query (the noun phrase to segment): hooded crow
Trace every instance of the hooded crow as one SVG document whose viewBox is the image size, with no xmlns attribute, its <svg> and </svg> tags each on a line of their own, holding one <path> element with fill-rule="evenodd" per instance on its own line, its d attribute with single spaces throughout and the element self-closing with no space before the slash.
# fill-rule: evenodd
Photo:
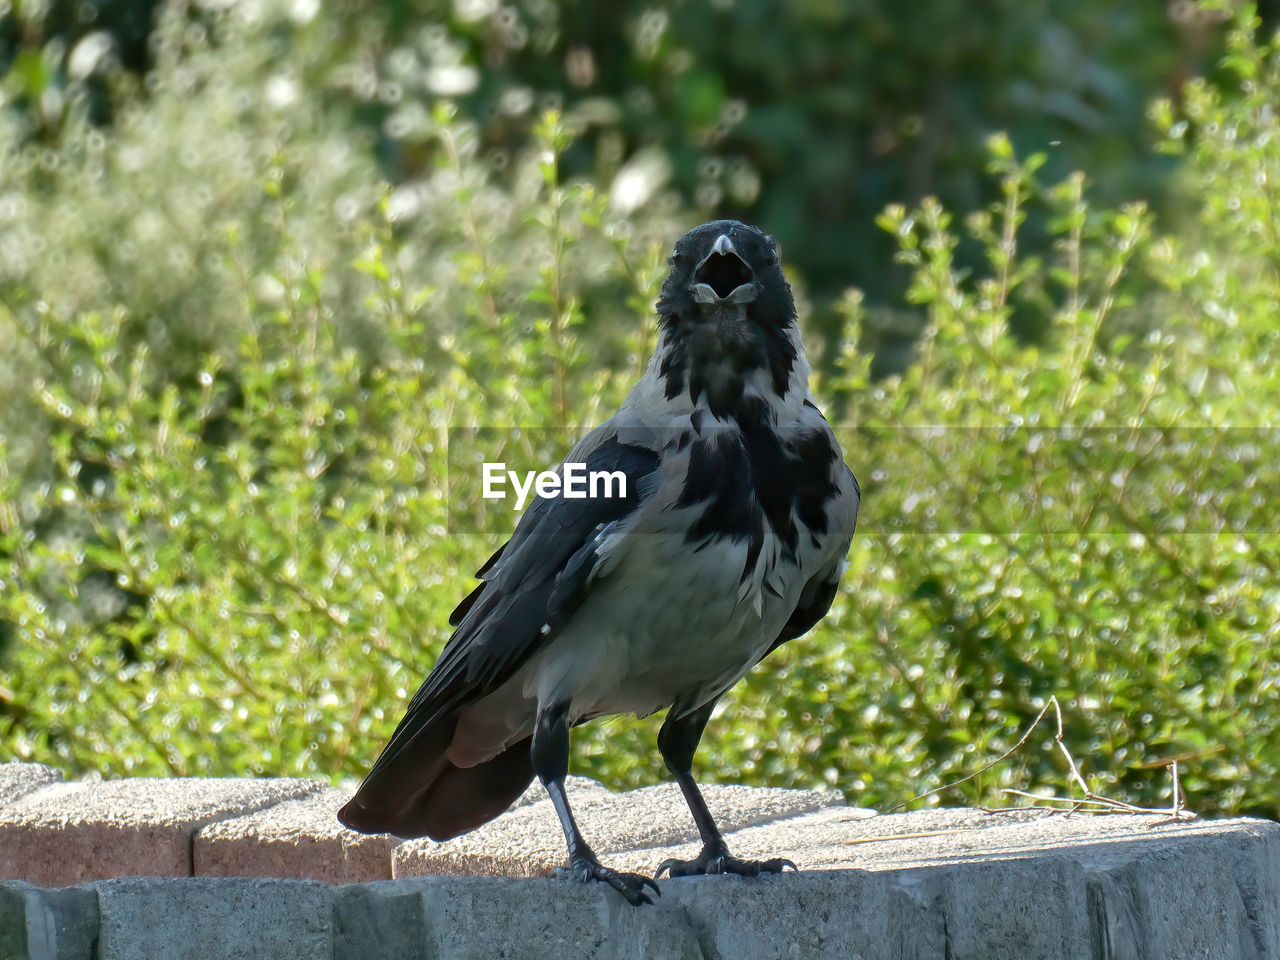
<svg viewBox="0 0 1280 960">
<path fill-rule="evenodd" d="M 501 815 L 537 776 L 546 789 L 565 833 L 571 875 L 608 883 L 634 904 L 650 902 L 655 880 L 602 866 L 576 825 L 565 790 L 571 727 L 602 716 L 667 710 L 657 746 L 689 805 L 703 845 L 697 859 L 662 863 L 656 875 L 781 872 L 789 860 L 744 861 L 731 855 L 691 774 L 693 754 L 718 700 L 771 650 L 813 628 L 831 606 L 854 530 L 860 489 L 808 388 L 809 369 L 795 319 L 794 301 L 773 240 L 756 228 L 728 219 L 699 225 L 676 243 L 658 304 L 659 342 L 646 370 L 617 413 L 577 443 L 564 462 L 626 475 L 625 496 L 535 499 L 509 539 L 477 573 L 480 582 L 449 618 L 455 632 L 354 798 L 338 814 L 354 830 L 447 840 Z"/>
</svg>

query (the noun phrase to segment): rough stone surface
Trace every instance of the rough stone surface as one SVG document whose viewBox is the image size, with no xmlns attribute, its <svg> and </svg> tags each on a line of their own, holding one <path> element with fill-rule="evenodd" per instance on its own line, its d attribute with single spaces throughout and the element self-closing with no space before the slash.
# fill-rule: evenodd
<svg viewBox="0 0 1280 960">
<path fill-rule="evenodd" d="M 347 829 L 337 820 L 336 811 L 351 797 L 348 791 L 326 787 L 314 794 L 206 825 L 195 836 L 193 846 L 193 873 L 198 876 L 247 876 L 310 879 L 331 883 L 349 883 L 391 879 L 391 851 L 399 841 L 388 835 L 364 835 Z"/>
<path fill-rule="evenodd" d="M 21 879 L 50 887 L 119 876 L 189 876 L 192 872 L 191 835 L 210 822 L 318 791 L 321 785 L 311 781 L 283 779 L 136 779 L 90 783 L 54 784 L 23 797 L 0 811 L 0 879 Z"/>
<path fill-rule="evenodd" d="M 968 808 L 939 809 L 873 816 L 855 808 L 828 808 L 808 814 L 738 830 L 725 835 L 733 854 L 746 858 L 787 857 L 806 870 L 840 869 L 889 870 L 1044 855 L 1088 846 L 1101 851 L 1116 843 L 1157 844 L 1184 836 L 1210 833 L 1218 836 L 1268 821 L 1240 820 L 1184 820 L 1152 827 L 1161 816 L 1085 815 L 1066 817 L 1050 811 L 1031 809 L 995 814 Z M 687 859 L 697 855 L 698 843 L 620 852 L 610 863 L 624 869 L 636 869 L 668 858 Z"/>
<path fill-rule="evenodd" d="M 40 764 L 19 762 L 0 763 L 0 809 L 13 802 L 48 785 L 62 780 L 62 772 Z"/>
<path fill-rule="evenodd" d="M 393 853 L 393 872 L 396 877 L 443 874 L 525 877 L 548 876 L 565 862 L 564 834 L 549 800 L 540 800 L 515 808 L 476 831 L 444 843 L 418 839 L 401 845 Z M 600 790 L 569 791 L 570 806 L 587 841 L 598 855 L 664 846 L 696 839 L 697 833 L 684 798 L 675 784 L 669 783 L 618 794 Z M 721 829 L 727 831 L 804 813 L 843 802 L 835 792 L 769 789 L 740 786 L 704 785 L 702 791 Z"/>
<path fill-rule="evenodd" d="M 417 879 L 354 884 L 333 889 L 333 960 L 429 960 L 436 955 L 428 953 L 425 912 L 421 891 L 422 881 Z"/>
<path fill-rule="evenodd" d="M 931 908 L 911 937 L 940 934 L 950 957 L 1082 957 L 1124 960 L 1150 957 L 1257 958 L 1280 958 L 1280 824 L 1246 819 L 1161 823 L 1159 816 L 1061 816 L 1033 810 L 994 815 L 969 809 L 937 810 L 864 818 L 849 817 L 846 810 L 832 809 L 730 834 L 727 839 L 734 853 L 745 857 L 788 856 L 807 868 L 801 879 L 829 873 L 835 877 L 874 876 Z M 632 851 L 610 859 L 618 869 L 651 869 L 657 857 L 696 855 L 693 844 L 664 850 Z M 752 922 L 747 916 L 717 926 L 718 937 L 736 938 Z M 690 880 L 664 880 L 664 895 L 684 889 Z M 740 884 L 736 878 L 707 878 Z"/>
<path fill-rule="evenodd" d="M 870 874 L 851 872 L 790 875 L 757 878 L 721 877 L 686 879 L 664 883 L 664 902 L 678 909 L 695 931 L 704 956 L 751 960 L 761 957 L 789 958 L 834 957 L 874 960 L 903 960 L 916 957 L 943 958 L 943 919 L 929 911 L 931 906 Z"/>
<path fill-rule="evenodd" d="M 1280 839 L 1278 825 L 1260 821 L 1219 821 L 1221 828 L 1204 834 L 1212 843 L 1164 843 L 1146 853 L 1138 853 L 1139 844 L 1120 842 L 1083 851 L 1089 866 L 1088 905 L 1095 956 L 1118 960 L 1152 957 L 1192 957 L 1218 960 L 1280 958 Z"/>
<path fill-rule="evenodd" d="M 875 811 L 859 808 L 834 806 L 737 829 L 723 829 L 731 854 L 746 859 L 770 859 L 778 857 L 791 860 L 803 870 L 836 866 L 858 867 L 857 854 L 843 843 L 849 835 L 847 825 L 877 817 Z M 687 860 L 696 858 L 701 850 L 701 842 L 694 831 L 679 844 L 651 846 L 609 851 L 608 864 L 616 869 L 652 874 L 665 859 Z M 827 846 L 833 842 L 846 859 L 836 864 L 828 854 L 815 858 L 812 847 Z"/>
<path fill-rule="evenodd" d="M 99 921 L 96 891 L 89 888 L 77 887 L 51 889 L 36 887 L 21 881 L 10 881 L 0 884 L 0 957 L 4 960 L 96 960 L 94 953 L 98 936 Z"/>
<path fill-rule="evenodd" d="M 307 880 L 204 877 L 121 878 L 62 888 L 0 882 L 0 960 L 243 960 L 418 960 L 480 957 L 675 960 L 821 958 L 992 960 L 1280 960 L 1280 824 L 1252 819 L 1164 822 L 1157 816 L 1063 816 L 1033 809 L 995 815 L 967 808 L 885 815 L 839 806 L 826 794 L 709 787 L 707 797 L 737 856 L 793 858 L 804 872 L 762 877 L 664 878 L 657 905 L 633 908 L 607 886 L 559 878 L 434 875 L 334 886 Z M 346 794 L 304 781 L 128 781 L 112 784 L 48 784 L 0 808 L 0 867 L 54 875 L 53 885 L 93 870 L 229 865 L 303 871 L 319 877 L 355 868 L 332 814 Z M 617 795 L 592 784 L 574 783 L 571 798 L 588 838 L 609 866 L 650 871 L 664 858 L 696 856 L 698 846 L 684 801 L 671 785 Z M 393 857 L 416 869 L 545 873 L 564 862 L 563 838 L 549 804 L 533 791 L 503 817 L 460 843 L 381 846 L 369 837 L 370 863 Z"/>
<path fill-rule="evenodd" d="M 1061 817 L 1034 811 L 995 815 L 971 810 L 940 810 L 867 818 L 832 809 L 729 834 L 730 847 L 744 856 L 792 855 L 818 867 L 798 875 L 755 878 L 711 877 L 662 881 L 663 895 L 656 907 L 633 911 L 608 889 L 562 881 L 432 878 L 425 890 L 430 942 L 440 955 L 483 956 L 492 943 L 462 941 L 463 915 L 525 934 L 499 943 L 503 950 L 523 942 L 522 957 L 560 956 L 565 948 L 554 931 L 571 929 L 583 956 L 613 957 L 665 950 L 669 956 L 755 958 L 791 957 L 946 958 L 953 960 L 1200 958 L 1211 960 L 1274 960 L 1280 953 L 1280 824 L 1254 820 L 1196 821 L 1154 825 L 1159 817 Z M 666 935 L 656 942 L 648 925 L 653 920 Z M 613 936 L 626 923 L 626 936 Z"/>
<path fill-rule="evenodd" d="M 331 960 L 333 953 L 333 914 L 330 887 L 313 881 L 251 878 L 132 878 L 96 882 L 99 899 L 100 927 L 97 960 L 284 960 Z M 379 956 L 376 951 L 369 952 L 369 960 Z"/>
<path fill-rule="evenodd" d="M 420 879 L 426 924 L 427 956 L 462 960 L 490 960 L 497 957 L 557 960 L 702 960 L 706 956 L 699 946 L 697 930 L 689 923 L 678 902 L 636 909 L 610 889 L 571 881 L 482 878 L 429 877 Z"/>
</svg>

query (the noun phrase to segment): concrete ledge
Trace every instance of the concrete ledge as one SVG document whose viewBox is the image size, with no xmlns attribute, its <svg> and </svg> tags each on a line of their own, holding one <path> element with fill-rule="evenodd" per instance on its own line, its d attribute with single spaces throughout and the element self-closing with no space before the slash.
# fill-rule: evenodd
<svg viewBox="0 0 1280 960">
<path fill-rule="evenodd" d="M 548 876 L 565 862 L 564 836 L 549 799 L 542 799 L 516 808 L 474 832 L 444 843 L 421 840 L 405 842 L 393 854 L 393 871 L 395 878 L 439 874 L 524 877 Z M 678 786 L 668 783 L 620 794 L 573 784 L 566 788 L 573 811 L 596 854 L 605 859 L 620 852 L 644 850 L 697 840 L 697 832 Z M 838 804 L 849 814 L 839 793 L 713 785 L 705 785 L 702 791 L 722 830 L 729 832 L 760 823 L 768 823 Z"/>
<path fill-rule="evenodd" d="M 657 906 L 634 908 L 603 886 L 566 880 L 436 876 L 340 886 L 293 880 L 195 878 L 110 880 L 51 892 L 20 883 L 0 884 L 0 928 L 20 932 L 0 941 L 7 959 L 150 960 L 239 957 L 422 960 L 433 958 L 673 958 L 946 958 L 953 960 L 1134 960 L 1145 959 L 1267 960 L 1280 954 L 1280 824 L 1242 819 L 1151 830 L 1145 818 L 1086 819 L 1082 830 L 1063 817 L 1009 820 L 992 827 L 954 826 L 977 812 L 939 811 L 940 816 L 917 814 L 850 821 L 854 837 L 884 837 L 849 846 L 872 851 L 865 869 L 831 868 L 764 878 L 711 877 L 665 881 Z M 51 923 L 68 932 L 55 941 L 33 939 L 26 933 Z M 915 828 L 927 823 L 958 832 L 922 838 Z M 988 839 L 1003 846 L 993 858 L 982 849 Z M 940 837 L 949 838 L 940 850 L 926 849 Z"/>
<path fill-rule="evenodd" d="M 44 787 L 62 780 L 63 776 L 60 771 L 35 763 L 9 762 L 0 764 L 0 808 Z"/>
<path fill-rule="evenodd" d="M 441 845 L 353 835 L 331 818 L 346 793 L 309 781 L 149 781 L 57 783 L 56 772 L 0 766 L 0 784 L 24 783 L 0 800 L 0 866 L 20 879 L 0 883 L 0 960 L 176 960 L 184 957 L 352 960 L 425 960 L 438 957 L 619 958 L 876 958 L 1128 960 L 1277 960 L 1280 956 L 1280 824 L 1248 819 L 1159 823 L 1159 817 L 1063 815 L 1031 810 L 994 815 L 966 808 L 880 816 L 835 804 L 838 798 L 820 792 L 711 787 L 706 791 L 734 853 L 749 857 L 789 856 L 804 872 L 751 879 L 728 877 L 664 880 L 658 905 L 634 908 L 605 886 L 543 877 L 564 860 L 558 826 L 535 791 L 487 829 Z M 608 865 L 650 871 L 664 858 L 694 856 L 693 826 L 673 786 L 616 794 L 581 780 L 570 787 L 582 829 Z M 171 871 L 178 876 L 119 877 L 63 886 L 108 871 Z M 436 874 L 344 884 L 388 875 L 393 868 Z M 511 876 L 469 876 L 483 870 Z"/>
</svg>

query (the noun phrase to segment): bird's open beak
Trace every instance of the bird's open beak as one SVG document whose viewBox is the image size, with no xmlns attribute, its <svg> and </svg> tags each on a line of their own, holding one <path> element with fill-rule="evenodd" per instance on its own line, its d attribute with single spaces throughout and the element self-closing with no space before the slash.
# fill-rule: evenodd
<svg viewBox="0 0 1280 960">
<path fill-rule="evenodd" d="M 753 271 L 737 252 L 728 234 L 721 234 L 715 241 L 709 254 L 696 266 L 692 291 L 695 301 L 703 303 L 746 303 L 755 299 L 757 293 Z"/>
</svg>

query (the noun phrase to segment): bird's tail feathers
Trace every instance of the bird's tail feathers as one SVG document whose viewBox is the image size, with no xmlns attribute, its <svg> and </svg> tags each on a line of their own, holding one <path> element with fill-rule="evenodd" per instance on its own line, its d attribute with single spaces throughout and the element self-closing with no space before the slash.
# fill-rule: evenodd
<svg viewBox="0 0 1280 960">
<path fill-rule="evenodd" d="M 413 746 L 380 758 L 351 801 L 340 810 L 337 817 L 345 826 L 363 833 L 389 833 L 405 839 L 427 836 L 439 842 L 473 830 L 503 813 L 531 783 L 534 777 L 530 755 L 531 739 L 521 740 L 487 761 L 470 767 L 457 767 L 445 756 L 458 724 L 456 711 L 444 716 L 436 716 L 410 739 Z"/>
</svg>

